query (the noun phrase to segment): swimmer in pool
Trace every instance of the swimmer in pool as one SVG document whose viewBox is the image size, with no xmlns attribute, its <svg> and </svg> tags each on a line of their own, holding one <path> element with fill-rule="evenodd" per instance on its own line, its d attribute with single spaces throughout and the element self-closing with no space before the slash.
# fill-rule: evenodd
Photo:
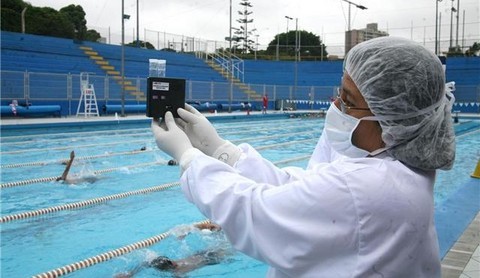
<svg viewBox="0 0 480 278">
<path fill-rule="evenodd" d="M 165 271 L 173 273 L 175 275 L 182 275 L 207 265 L 213 265 L 221 263 L 225 258 L 228 254 L 228 250 L 220 249 L 213 250 L 207 250 L 198 252 L 192 255 L 185 258 L 181 259 L 174 260 L 164 256 L 159 256 L 147 263 L 145 263 L 131 271 L 127 273 L 117 274 L 114 278 L 126 278 L 133 277 L 137 273 L 144 267 L 151 267 L 161 271 Z"/>
<path fill-rule="evenodd" d="M 229 254 L 231 254 L 230 248 L 224 247 L 222 248 L 210 249 L 198 252 L 185 258 L 174 260 L 164 256 L 159 256 L 148 262 L 142 264 L 131 271 L 115 275 L 114 278 L 127 278 L 132 277 L 141 270 L 146 267 L 151 267 L 161 271 L 167 271 L 172 273 L 175 275 L 182 275 L 207 265 L 213 265 L 221 263 Z M 195 228 L 202 230 L 220 231 L 221 227 L 219 225 L 210 223 L 195 224 Z M 183 238 L 186 234 L 179 238 Z"/>
<path fill-rule="evenodd" d="M 78 176 L 70 176 L 68 175 L 71 167 L 72 166 L 75 155 L 74 151 L 73 150 L 70 154 L 70 160 L 66 163 L 66 167 L 62 175 L 55 180 L 58 181 L 63 181 L 66 183 L 71 184 L 75 184 L 84 182 L 93 183 L 98 180 L 98 177 L 94 174 L 92 173 L 88 175 Z"/>
</svg>

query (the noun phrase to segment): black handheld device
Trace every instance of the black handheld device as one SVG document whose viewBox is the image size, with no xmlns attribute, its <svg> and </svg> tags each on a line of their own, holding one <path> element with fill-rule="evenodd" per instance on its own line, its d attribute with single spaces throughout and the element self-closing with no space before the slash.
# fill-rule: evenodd
<svg viewBox="0 0 480 278">
<path fill-rule="evenodd" d="M 146 115 L 147 117 L 158 118 L 164 118 L 166 112 L 171 111 L 174 117 L 179 117 L 177 113 L 177 108 L 184 108 L 185 98 L 185 79 L 168 78 L 160 77 L 147 77 L 147 92 Z"/>
</svg>

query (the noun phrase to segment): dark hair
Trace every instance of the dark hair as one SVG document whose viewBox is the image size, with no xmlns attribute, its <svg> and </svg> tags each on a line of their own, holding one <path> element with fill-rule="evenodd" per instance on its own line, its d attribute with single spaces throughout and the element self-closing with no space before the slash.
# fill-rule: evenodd
<svg viewBox="0 0 480 278">
<path fill-rule="evenodd" d="M 160 256 L 151 261 L 149 265 L 152 267 L 154 267 L 160 270 L 170 270 L 175 268 L 175 264 L 172 260 L 167 257 L 163 256 Z"/>
</svg>

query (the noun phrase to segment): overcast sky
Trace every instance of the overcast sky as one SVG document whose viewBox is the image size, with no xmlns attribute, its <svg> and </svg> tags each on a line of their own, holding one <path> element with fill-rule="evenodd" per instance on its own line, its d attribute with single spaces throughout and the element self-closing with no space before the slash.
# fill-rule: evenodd
<svg viewBox="0 0 480 278">
<path fill-rule="evenodd" d="M 295 30 L 295 17 L 298 18 L 298 28 L 319 35 L 327 46 L 327 51 L 332 54 L 343 54 L 344 32 L 347 28 L 348 16 L 348 4 L 341 0 L 278 0 L 274 1 L 258 0 L 249 0 L 252 6 L 250 18 L 254 20 L 248 27 L 257 29 L 258 41 L 261 49 L 266 47 L 276 34 L 286 32 L 288 23 L 288 30 Z M 140 40 L 144 38 L 145 29 L 170 33 L 209 40 L 223 41 L 229 34 L 230 12 L 230 0 L 138 0 L 140 17 Z M 365 6 L 368 10 L 361 10 L 351 5 L 351 29 L 364 29 L 367 23 L 378 23 L 379 30 L 386 31 L 392 36 L 402 36 L 423 43 L 432 50 L 435 37 L 435 0 L 353 0 L 354 3 Z M 121 32 L 121 0 L 26 0 L 35 6 L 47 6 L 58 10 L 70 4 L 81 5 L 86 12 L 87 26 L 98 31 L 113 43 L 118 43 Z M 470 46 L 475 41 L 480 41 L 480 31 L 479 0 L 460 0 L 460 6 L 458 35 L 459 45 L 463 45 L 461 40 L 465 37 L 465 45 Z M 438 4 L 441 14 L 441 30 L 442 48 L 448 47 L 450 38 L 450 23 L 452 0 L 444 0 Z M 125 21 L 126 42 L 132 41 L 137 25 L 136 10 L 137 0 L 124 0 L 125 14 L 131 15 L 130 20 Z M 238 0 L 232 0 L 232 19 L 234 28 L 241 26 L 235 21 L 241 17 L 237 12 L 243 8 Z M 456 38 L 456 14 L 453 16 L 453 42 Z M 465 9 L 465 25 L 463 25 L 463 13 Z M 294 17 L 290 22 L 285 16 Z M 454 0 L 454 6 L 456 9 L 458 0 Z"/>
</svg>

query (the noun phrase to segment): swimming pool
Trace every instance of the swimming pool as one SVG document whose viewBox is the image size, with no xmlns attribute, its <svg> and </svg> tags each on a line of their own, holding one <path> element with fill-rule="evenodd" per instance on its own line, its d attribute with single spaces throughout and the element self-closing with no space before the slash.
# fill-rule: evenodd
<svg viewBox="0 0 480 278">
<path fill-rule="evenodd" d="M 23 129 L 7 129 L 2 132 L 1 156 L 2 174 L 1 214 L 3 222 L 1 226 L 1 277 L 22 277 L 35 275 L 90 258 L 109 251 L 165 233 L 173 228 L 205 220 L 193 205 L 185 201 L 177 183 L 179 175 L 179 168 L 166 165 L 170 158 L 156 148 L 147 120 L 128 124 L 112 122 L 100 125 L 57 126 Z M 249 119 L 221 120 L 213 122 L 221 136 L 235 143 L 248 142 L 255 147 L 267 158 L 281 166 L 305 166 L 323 127 L 323 118 L 253 117 Z M 169 236 L 157 243 L 80 269 L 71 273 L 69 277 L 109 277 L 128 270 L 157 255 L 164 255 L 173 258 L 181 258 L 226 242 L 222 234 L 194 233 L 182 240 Z M 480 127 L 478 122 L 467 120 L 456 126 L 458 131 L 456 164 L 453 171 L 438 173 L 435 196 L 437 204 L 442 202 L 468 178 L 479 156 L 478 149 L 472 152 L 472 146 L 480 145 Z M 236 252 L 224 260 L 222 264 L 205 267 L 190 273 L 190 277 L 264 277 L 267 269 L 266 265 Z M 64 171 L 63 163 L 73 149 L 76 154 L 76 162 L 71 169 L 72 174 L 95 172 L 99 180 L 94 183 L 84 183 L 73 185 L 63 184 L 52 180 Z M 134 277 L 169 277 L 172 275 L 146 268 Z"/>
</svg>

